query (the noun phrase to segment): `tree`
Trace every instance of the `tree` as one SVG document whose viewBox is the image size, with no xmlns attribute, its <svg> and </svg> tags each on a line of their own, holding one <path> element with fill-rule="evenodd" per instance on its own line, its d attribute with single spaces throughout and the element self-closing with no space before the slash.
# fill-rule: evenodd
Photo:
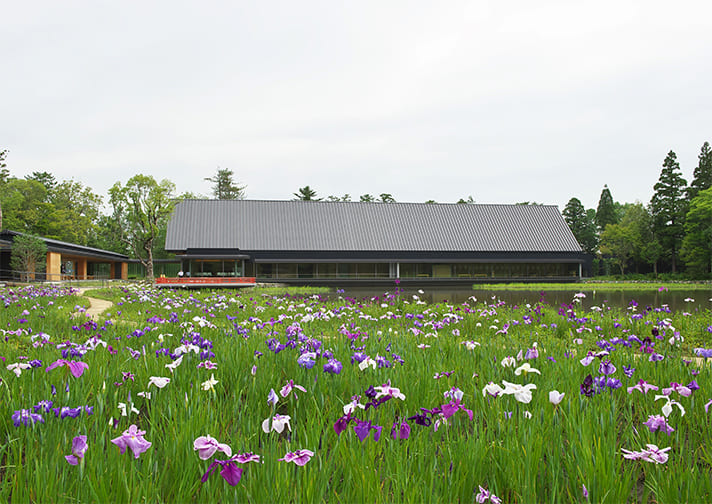
<svg viewBox="0 0 712 504">
<path fill-rule="evenodd" d="M 239 185 L 234 182 L 234 171 L 227 169 L 222 169 L 218 168 L 216 175 L 204 179 L 213 183 L 212 191 L 215 198 L 219 200 L 232 200 L 236 199 L 240 200 L 245 198 L 245 192 L 246 186 Z"/>
<path fill-rule="evenodd" d="M 317 193 L 307 185 L 307 186 L 300 188 L 297 193 L 293 193 L 297 200 L 308 201 L 320 201 L 321 199 L 316 197 Z"/>
<path fill-rule="evenodd" d="M 351 200 L 351 195 L 347 193 L 342 196 L 342 197 L 331 195 L 327 197 L 327 201 L 334 202 L 350 202 Z"/>
<path fill-rule="evenodd" d="M 690 201 L 696 197 L 699 192 L 712 187 L 712 151 L 709 142 L 704 142 L 698 157 L 698 165 L 695 169 L 693 175 L 693 179 L 687 190 L 687 199 Z"/>
<path fill-rule="evenodd" d="M 387 193 L 381 193 L 379 197 L 380 198 L 380 202 L 387 203 L 395 203 L 396 201 L 391 194 Z"/>
<path fill-rule="evenodd" d="M 437 202 L 435 200 L 431 199 L 424 202 L 426 204 L 436 204 Z"/>
<path fill-rule="evenodd" d="M 8 151 L 3 149 L 0 153 L 0 193 L 4 192 L 4 187 L 6 183 L 9 178 L 9 170 L 5 167 L 7 166 L 5 161 Z M 2 202 L 0 199 L 0 230 L 3 230 L 2 223 Z"/>
<path fill-rule="evenodd" d="M 153 254 L 156 238 L 159 234 L 161 227 L 165 227 L 174 207 L 175 184 L 167 180 L 162 180 L 159 184 L 152 176 L 136 175 L 129 180 L 123 188 L 118 181 L 109 190 L 110 200 L 114 213 L 114 218 L 117 222 L 121 238 L 131 249 L 146 269 L 147 278 L 153 280 L 154 276 L 153 261 Z"/>
<path fill-rule="evenodd" d="M 653 227 L 655 234 L 659 239 L 662 246 L 663 253 L 670 258 L 672 272 L 676 273 L 677 258 L 684 233 L 684 218 L 687 211 L 687 203 L 684 197 L 687 184 L 681 173 L 675 152 L 670 151 L 664 161 L 659 180 L 654 187 L 655 192 L 651 200 L 651 211 L 653 218 Z"/>
<path fill-rule="evenodd" d="M 3 209 L 3 228 L 20 232 L 37 235 L 46 235 L 48 219 L 52 209 L 52 204 L 48 202 L 48 195 L 45 186 L 34 180 L 10 178 L 3 186 L 0 192 L 0 203 Z"/>
<path fill-rule="evenodd" d="M 708 277 L 712 271 L 712 187 L 700 191 L 690 203 L 684 226 L 686 234 L 682 243 L 681 256 L 692 274 L 700 278 Z"/>
<path fill-rule="evenodd" d="M 469 195 L 467 199 L 460 198 L 456 203 L 459 204 L 474 204 L 475 202 L 474 198 L 470 195 Z"/>
<path fill-rule="evenodd" d="M 574 236 L 585 252 L 592 254 L 596 253 L 598 245 L 598 239 L 596 231 L 595 218 L 595 214 L 588 213 L 579 199 L 574 197 L 570 199 L 562 213 Z"/>
<path fill-rule="evenodd" d="M 614 264 L 618 265 L 623 276 L 625 269 L 633 253 L 635 240 L 629 227 L 619 224 L 610 224 L 609 222 L 600 237 L 600 249 L 602 254 L 612 256 Z"/>
<path fill-rule="evenodd" d="M 595 222 L 600 232 L 603 232 L 607 224 L 614 224 L 618 222 L 615 206 L 611 193 L 606 184 L 603 188 L 596 211 L 596 220 Z"/>
<path fill-rule="evenodd" d="M 13 242 L 10 261 L 10 265 L 13 270 L 20 273 L 21 278 L 25 281 L 33 279 L 36 273 L 43 272 L 46 268 L 46 260 L 47 248 L 44 240 L 32 235 L 18 235 L 14 237 Z"/>
<path fill-rule="evenodd" d="M 33 180 L 38 182 L 45 186 L 48 194 L 52 194 L 57 184 L 55 177 L 51 173 L 47 172 L 40 172 L 34 171 L 31 175 L 25 176 L 25 180 Z"/>
<path fill-rule="evenodd" d="M 640 263 L 656 266 L 661 253 L 661 247 L 659 242 L 654 235 L 652 217 L 649 210 L 645 206 L 638 202 L 627 206 L 625 212 L 621 220 L 621 224 L 630 229 L 634 241 L 632 257 L 636 264 L 636 272 Z"/>
<path fill-rule="evenodd" d="M 367 193 L 360 196 L 359 199 L 360 202 L 374 202 L 375 200 L 375 198 L 370 194 Z"/>
<path fill-rule="evenodd" d="M 66 180 L 55 184 L 49 196 L 52 206 L 49 211 L 48 222 L 44 236 L 83 245 L 88 245 L 90 239 L 95 232 L 94 228 L 99 218 L 102 202 L 102 198 L 80 182 Z"/>
</svg>

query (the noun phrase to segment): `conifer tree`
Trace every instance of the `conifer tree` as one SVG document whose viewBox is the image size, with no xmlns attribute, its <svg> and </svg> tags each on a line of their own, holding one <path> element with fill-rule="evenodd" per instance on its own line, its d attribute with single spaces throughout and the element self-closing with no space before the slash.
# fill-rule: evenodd
<svg viewBox="0 0 712 504">
<path fill-rule="evenodd" d="M 698 165 L 695 169 L 693 175 L 693 179 L 687 190 L 687 198 L 689 202 L 696 197 L 699 192 L 712 187 L 712 151 L 709 142 L 704 142 L 698 157 Z"/>
<path fill-rule="evenodd" d="M 588 253 L 595 254 L 598 244 L 598 240 L 596 234 L 596 226 L 594 221 L 584 207 L 580 200 L 574 197 L 570 199 L 562 213 L 564 218 L 579 244 Z"/>
<path fill-rule="evenodd" d="M 213 182 L 213 194 L 215 198 L 220 200 L 235 199 L 244 199 L 246 186 L 242 186 L 234 182 L 234 171 L 227 169 L 222 169 L 218 168 L 216 175 L 212 177 L 205 178 L 206 181 Z"/>
<path fill-rule="evenodd" d="M 603 232 L 607 224 L 616 224 L 618 220 L 616 213 L 615 205 L 610 191 L 607 185 L 605 184 L 601 194 L 596 212 L 595 222 L 600 232 Z"/>
<path fill-rule="evenodd" d="M 672 272 L 677 273 L 677 259 L 684 234 L 684 219 L 688 206 L 685 197 L 687 182 L 682 176 L 675 152 L 670 150 L 664 161 L 659 180 L 654 187 L 655 192 L 652 198 L 650 207 L 653 220 L 653 227 L 655 234 L 659 239 L 662 246 L 663 255 L 670 258 Z"/>
</svg>

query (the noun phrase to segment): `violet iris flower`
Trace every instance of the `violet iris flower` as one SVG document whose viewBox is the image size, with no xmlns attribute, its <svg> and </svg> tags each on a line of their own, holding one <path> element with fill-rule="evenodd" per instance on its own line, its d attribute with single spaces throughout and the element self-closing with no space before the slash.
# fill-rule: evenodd
<svg viewBox="0 0 712 504">
<path fill-rule="evenodd" d="M 60 359 L 49 365 L 46 369 L 46 372 L 58 367 L 66 365 L 71 373 L 75 378 L 79 378 L 83 374 L 84 370 L 88 369 L 88 365 L 82 361 L 77 361 Z"/>
<path fill-rule="evenodd" d="M 149 449 L 152 443 L 144 439 L 143 435 L 147 432 L 138 429 L 136 425 L 132 424 L 128 429 L 124 431 L 122 435 L 111 440 L 111 442 L 118 446 L 122 455 L 126 450 L 127 448 L 131 449 L 136 459 L 138 459 L 140 455 Z"/>
<path fill-rule="evenodd" d="M 609 361 L 611 360 L 605 360 L 600 363 L 599 368 L 599 373 L 603 374 L 604 375 L 610 375 L 616 372 L 616 367 Z"/>
<path fill-rule="evenodd" d="M 324 372 L 327 372 L 335 374 L 339 374 L 341 371 L 343 366 L 341 362 L 337 360 L 332 358 L 323 366 Z"/>
<path fill-rule="evenodd" d="M 306 449 L 303 449 L 292 452 L 288 452 L 283 458 L 279 459 L 279 461 L 292 462 L 299 466 L 304 466 L 311 458 L 315 454 L 310 450 Z"/>
<path fill-rule="evenodd" d="M 201 478 L 201 482 L 205 483 L 213 470 L 220 466 L 223 468 L 220 474 L 231 486 L 235 486 L 239 483 L 244 469 L 238 467 L 232 460 L 214 460 L 209 466 L 207 471 Z"/>
<path fill-rule="evenodd" d="M 629 366 L 625 366 L 624 364 L 623 368 L 624 374 L 629 378 L 631 378 L 634 373 L 636 369 Z"/>
<path fill-rule="evenodd" d="M 627 388 L 627 391 L 630 395 L 634 390 L 638 390 L 642 393 L 647 394 L 651 390 L 657 391 L 660 388 L 641 379 L 637 385 Z"/>
<path fill-rule="evenodd" d="M 295 389 L 299 390 L 306 393 L 306 389 L 303 386 L 295 384 L 293 380 L 289 380 L 285 386 L 280 390 L 280 395 L 285 398 Z M 295 399 L 298 399 L 296 392 L 294 392 Z"/>
<path fill-rule="evenodd" d="M 479 504 L 483 504 L 489 500 L 491 502 L 495 504 L 501 504 L 502 500 L 498 497 L 484 488 L 479 485 L 479 492 L 475 497 L 476 502 Z"/>
<path fill-rule="evenodd" d="M 87 436 L 83 435 L 73 437 L 72 446 L 72 455 L 66 455 L 65 458 L 69 464 L 74 465 L 78 465 L 81 459 L 83 459 L 85 453 L 88 447 L 87 442 Z"/>
<path fill-rule="evenodd" d="M 30 409 L 22 409 L 14 412 L 11 418 L 15 426 L 18 427 L 20 424 L 29 425 L 31 421 L 32 424 L 39 422 L 44 424 L 44 420 L 41 415 L 36 413 L 32 413 Z"/>
<path fill-rule="evenodd" d="M 275 389 L 271 389 L 268 395 L 268 396 L 267 400 L 269 405 L 274 407 L 276 405 L 278 401 L 278 397 L 274 390 Z"/>
<path fill-rule="evenodd" d="M 368 436 L 371 430 L 375 431 L 374 432 L 373 437 L 374 441 L 378 441 L 380 438 L 382 430 L 382 427 L 377 425 L 372 425 L 371 421 L 363 421 L 356 419 L 354 419 L 357 425 L 353 428 L 362 443 Z"/>
<path fill-rule="evenodd" d="M 645 425 L 649 428 L 650 432 L 654 432 L 658 430 L 664 431 L 669 436 L 675 429 L 668 425 L 665 417 L 661 415 L 650 415 L 648 420 L 642 424 Z"/>
<path fill-rule="evenodd" d="M 391 434 L 393 439 L 408 439 L 411 431 L 410 427 L 406 421 L 401 421 L 399 424 L 396 420 L 392 427 Z"/>
<path fill-rule="evenodd" d="M 339 435 L 347 429 L 349 423 L 353 420 L 350 413 L 347 414 L 339 418 L 334 424 L 334 429 L 337 435 Z"/>
<path fill-rule="evenodd" d="M 229 445 L 223 443 L 219 443 L 216 439 L 211 437 L 209 434 L 205 436 L 201 436 L 195 439 L 194 444 L 194 450 L 198 451 L 199 458 L 206 460 L 215 454 L 216 451 L 220 451 L 224 453 L 230 458 L 232 455 L 232 451 Z"/>
<path fill-rule="evenodd" d="M 593 386 L 593 378 L 591 374 L 590 374 L 585 377 L 583 382 L 580 386 L 580 393 L 588 397 L 592 397 L 595 393 Z"/>
<path fill-rule="evenodd" d="M 473 419 L 473 412 L 462 405 L 459 400 L 454 400 L 441 406 L 442 413 L 446 419 L 450 417 L 459 410 L 462 410 L 466 412 L 471 420 Z"/>
<path fill-rule="evenodd" d="M 694 348 L 694 353 L 698 356 L 702 358 L 712 358 L 712 347 L 711 349 L 699 348 Z"/>
</svg>

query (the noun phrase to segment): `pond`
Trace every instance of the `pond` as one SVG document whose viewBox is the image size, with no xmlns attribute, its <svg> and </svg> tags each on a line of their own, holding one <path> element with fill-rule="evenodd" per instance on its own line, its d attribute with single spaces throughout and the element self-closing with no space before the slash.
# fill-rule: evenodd
<svg viewBox="0 0 712 504">
<path fill-rule="evenodd" d="M 552 306 L 559 306 L 564 303 L 571 303 L 575 294 L 582 292 L 587 296 L 582 299 L 582 306 L 587 309 L 593 306 L 603 305 L 626 308 L 637 302 L 640 311 L 647 306 L 656 307 L 667 305 L 671 311 L 684 311 L 692 313 L 712 309 L 712 288 L 703 290 L 698 289 L 661 291 L 655 288 L 637 290 L 623 289 L 596 289 L 594 285 L 583 284 L 569 290 L 543 290 L 543 302 Z M 421 289 L 409 287 L 403 291 L 403 295 L 411 298 L 414 294 L 427 303 L 447 301 L 456 304 L 465 303 L 472 295 L 480 302 L 495 299 L 499 299 L 510 305 L 534 304 L 542 300 L 542 290 L 473 289 L 464 287 L 425 286 Z M 382 296 L 387 289 L 376 287 L 351 287 L 339 292 L 331 291 L 329 297 L 346 296 L 358 299 Z"/>
</svg>

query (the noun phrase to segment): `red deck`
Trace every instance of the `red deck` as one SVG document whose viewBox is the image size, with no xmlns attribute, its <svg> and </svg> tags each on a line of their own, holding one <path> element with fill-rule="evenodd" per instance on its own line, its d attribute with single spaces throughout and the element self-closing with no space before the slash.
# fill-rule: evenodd
<svg viewBox="0 0 712 504">
<path fill-rule="evenodd" d="M 256 283 L 256 278 L 252 277 L 161 277 L 156 279 L 156 284 L 165 287 L 180 286 L 184 287 L 193 286 L 204 286 L 208 287 L 215 286 L 223 286 L 246 287 L 254 286 Z"/>
</svg>

